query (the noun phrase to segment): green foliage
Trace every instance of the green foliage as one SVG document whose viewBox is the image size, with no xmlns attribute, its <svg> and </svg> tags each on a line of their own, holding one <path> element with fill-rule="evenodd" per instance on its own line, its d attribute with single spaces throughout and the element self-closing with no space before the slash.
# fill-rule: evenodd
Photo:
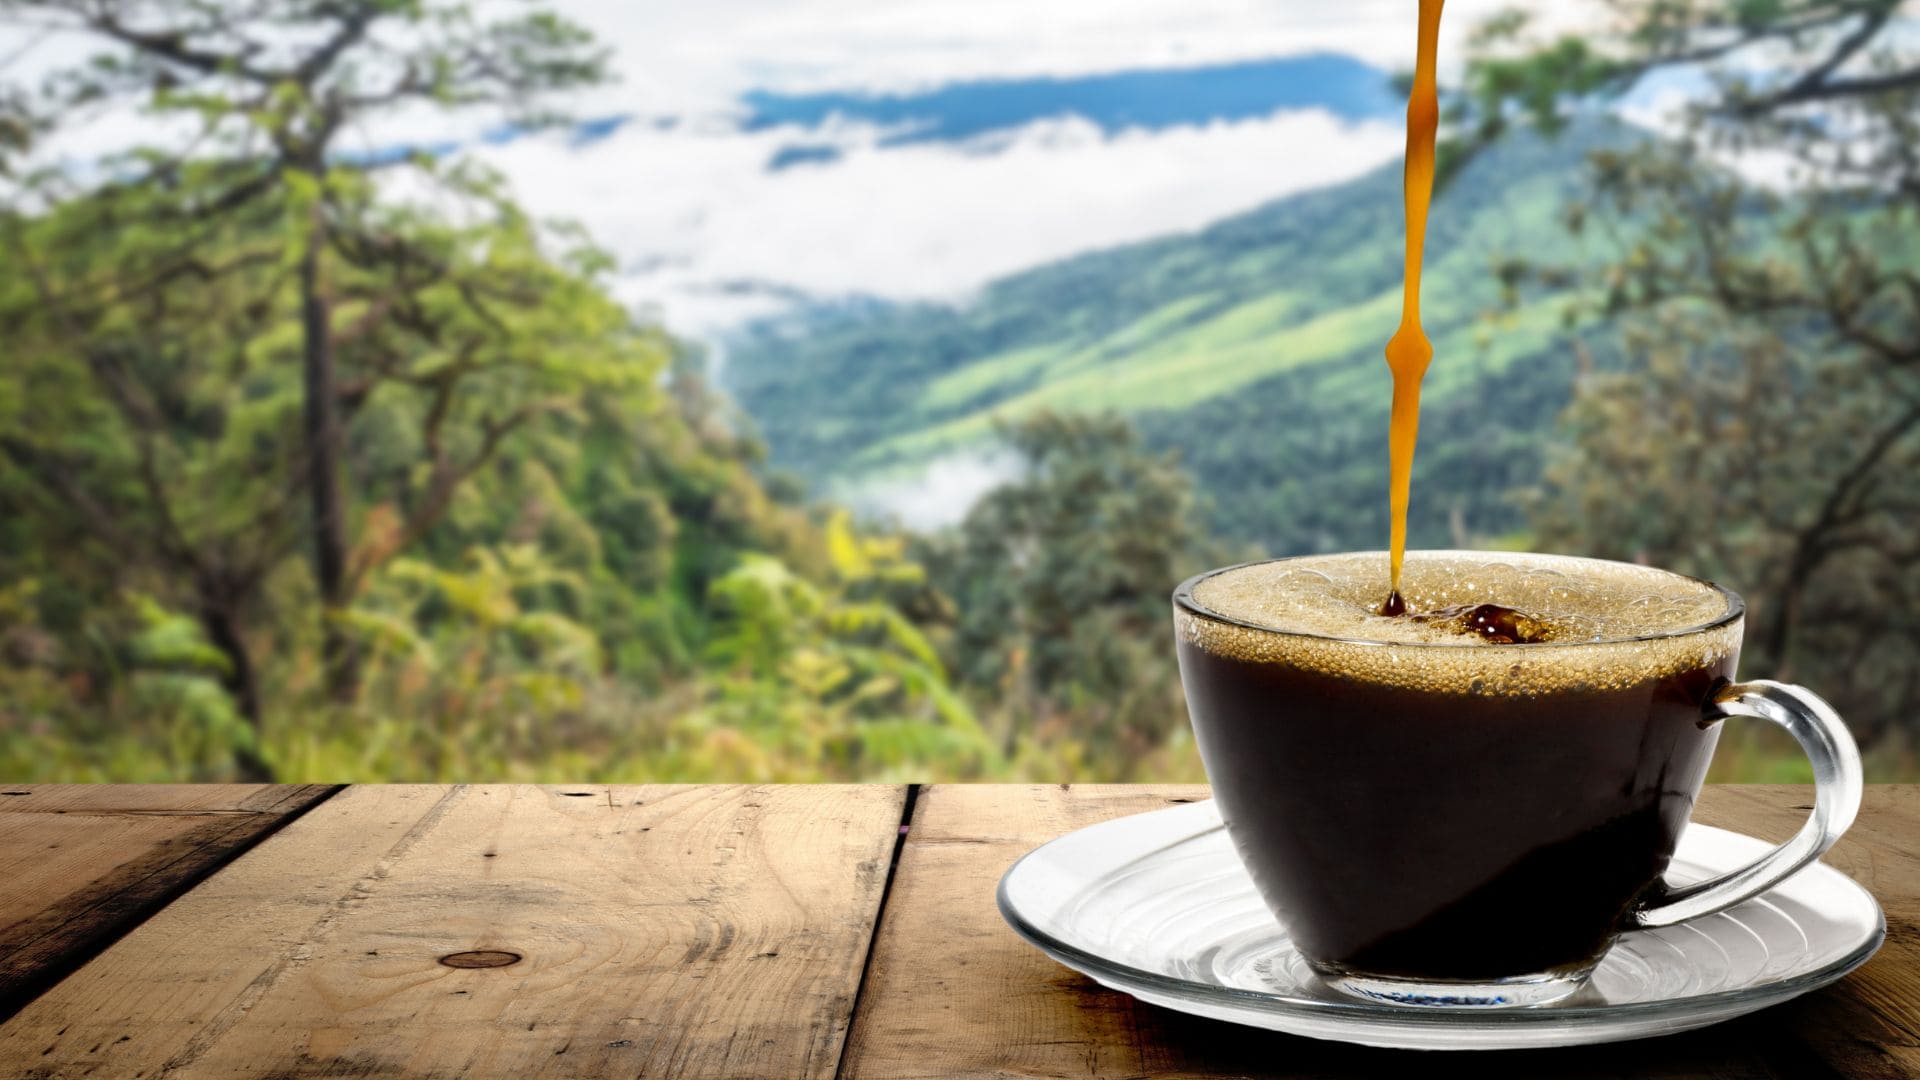
<svg viewBox="0 0 1920 1080">
<path fill-rule="evenodd" d="M 1167 589 L 1189 573 L 1258 552 L 1375 545 L 1384 525 L 1385 341 L 1399 285 L 1397 172 L 1285 201 L 1198 232 L 1068 261 L 995 284 L 971 307 L 865 307 L 811 316 L 738 348 L 728 370 L 786 464 L 829 481 L 912 467 L 955 448 L 1003 446 L 1022 470 L 950 531 L 927 538 L 861 530 L 845 512 L 801 506 L 760 474 L 766 454 L 707 381 L 698 355 L 632 319 L 603 285 L 612 261 L 570 226 L 530 221 L 492 174 L 425 155 L 365 162 L 335 152 L 340 125 L 399 105 L 488 106 L 525 125 L 551 121 L 545 95 L 600 80 L 606 57 L 581 30 L 538 8 L 495 21 L 460 4 L 359 0 L 339 4 L 0 0 L 0 18 L 27 12 L 93 35 L 108 51 L 36 88 L 0 87 L 0 175 L 30 194 L 0 218 L 0 775 L 36 779 L 647 780 L 1198 778 L 1167 635 Z M 1913 210 L 1869 179 L 1902 163 L 1914 113 L 1878 95 L 1852 180 L 1821 200 L 1763 198 L 1600 123 L 1572 123 L 1555 142 L 1509 135 L 1468 160 L 1439 205 L 1429 239 L 1428 314 L 1440 356 L 1429 378 L 1413 537 L 1556 546 L 1658 561 L 1750 583 L 1767 663 L 1833 692 L 1856 718 L 1912 713 L 1913 608 L 1911 383 Z M 1634 5 L 1624 38 L 1529 49 L 1524 18 L 1485 33 L 1455 120 L 1559 127 L 1575 97 L 1677 54 L 1705 27 L 1744 45 L 1884 20 L 1884 3 Z M 83 183 L 61 170 L 21 176 L 20 152 L 89 102 L 130 98 L 195 130 L 189 145 L 132 148 Z M 1718 777 L 1785 777 L 1777 748 L 1739 735 Z M 1891 724 L 1871 724 L 1874 775 L 1913 773 L 1912 742 Z M 1646 313 L 1626 339 L 1567 315 Z M 1819 146 L 1817 129 L 1765 128 L 1760 145 Z M 1596 191 L 1576 199 L 1575 165 L 1590 154 L 1601 164 Z M 1770 90 L 1727 83 L 1730 102 L 1749 110 Z"/>
<path fill-rule="evenodd" d="M 970 709 L 948 685 L 943 666 L 923 632 L 883 602 L 848 599 L 802 579 L 776 561 L 763 556 L 749 558 L 714 585 L 711 596 L 717 628 L 707 654 L 722 670 L 717 697 L 693 722 L 708 729 L 704 742 L 751 746 L 737 752 L 759 778 L 855 777 L 900 778 L 924 775 L 931 769 L 962 778 L 993 774 L 998 759 Z M 863 546 L 838 517 L 829 530 L 839 538 L 834 578 L 848 591 L 890 574 L 919 574 L 899 558 L 898 545 Z"/>
<path fill-rule="evenodd" d="M 127 594 L 86 612 L 84 632 L 68 639 L 54 633 L 39 618 L 48 606 L 42 581 L 29 577 L 0 582 L 0 775 L 34 778 L 56 776 L 73 780 L 203 781 L 222 778 L 230 772 L 235 753 L 256 748 L 255 734 L 220 683 L 226 657 L 206 644 L 195 621 L 140 594 Z"/>
</svg>

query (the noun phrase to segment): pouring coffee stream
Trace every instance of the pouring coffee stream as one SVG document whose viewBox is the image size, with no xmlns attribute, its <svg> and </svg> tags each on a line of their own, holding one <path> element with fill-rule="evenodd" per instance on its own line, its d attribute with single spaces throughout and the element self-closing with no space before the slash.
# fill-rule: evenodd
<svg viewBox="0 0 1920 1080">
<path fill-rule="evenodd" d="M 1392 617 L 1406 614 L 1408 609 L 1400 591 L 1412 466 L 1418 430 L 1421 380 L 1434 352 L 1420 322 L 1419 299 L 1424 237 L 1433 182 L 1438 111 L 1435 67 L 1438 29 L 1444 0 L 1420 0 L 1416 68 L 1408 103 L 1404 190 L 1406 221 L 1402 322 L 1384 349 L 1393 382 L 1389 443 L 1390 459 L 1390 592 L 1379 612 Z"/>
<path fill-rule="evenodd" d="M 1552 629 L 1516 610 L 1492 604 L 1414 613 L 1401 592 L 1412 468 L 1418 433 L 1421 383 L 1434 351 L 1422 327 L 1419 306 L 1425 232 L 1434 180 L 1438 118 L 1436 62 L 1438 31 L 1444 0 L 1420 0 L 1416 67 L 1409 98 L 1403 187 L 1406 218 L 1402 318 L 1384 351 L 1393 382 L 1389 440 L 1390 474 L 1390 592 L 1377 611 L 1384 616 L 1407 616 L 1456 627 L 1497 645 L 1548 640 Z"/>
</svg>

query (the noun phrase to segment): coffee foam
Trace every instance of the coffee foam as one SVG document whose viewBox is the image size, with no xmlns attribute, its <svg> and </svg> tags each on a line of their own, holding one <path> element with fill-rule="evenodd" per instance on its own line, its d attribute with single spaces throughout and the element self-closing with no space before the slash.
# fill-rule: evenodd
<svg viewBox="0 0 1920 1080">
<path fill-rule="evenodd" d="M 1511 608 L 1550 626 L 1546 642 L 1496 645 L 1454 624 L 1376 614 L 1388 590 L 1388 556 L 1383 552 L 1315 556 L 1266 562 L 1216 572 L 1192 584 L 1189 600 L 1201 615 L 1176 607 L 1176 626 L 1185 640 L 1218 655 L 1316 670 L 1339 677 L 1443 693 L 1528 696 L 1579 688 L 1614 689 L 1717 663 L 1738 653 L 1742 619 L 1709 626 L 1728 614 L 1728 596 L 1708 584 L 1653 568 L 1577 557 L 1485 552 L 1408 552 L 1400 589 L 1411 613 L 1491 603 Z"/>
</svg>

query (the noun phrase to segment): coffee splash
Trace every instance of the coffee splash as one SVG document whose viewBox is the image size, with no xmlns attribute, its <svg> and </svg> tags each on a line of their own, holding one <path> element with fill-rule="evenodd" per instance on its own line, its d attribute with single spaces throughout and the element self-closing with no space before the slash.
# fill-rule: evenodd
<svg viewBox="0 0 1920 1080">
<path fill-rule="evenodd" d="M 1475 605 L 1458 605 L 1420 613 L 1412 616 L 1417 621 L 1455 629 L 1464 634 L 1471 633 L 1491 644 L 1533 644 L 1555 640 L 1559 629 L 1549 622 L 1533 618 L 1515 609 L 1492 603 L 1482 603 Z"/>
</svg>

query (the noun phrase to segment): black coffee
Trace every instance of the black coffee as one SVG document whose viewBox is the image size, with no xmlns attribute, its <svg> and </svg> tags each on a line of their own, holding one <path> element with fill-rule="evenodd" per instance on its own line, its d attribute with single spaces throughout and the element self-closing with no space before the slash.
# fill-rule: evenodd
<svg viewBox="0 0 1920 1080">
<path fill-rule="evenodd" d="M 1718 732 L 1700 725 L 1702 703 L 1734 667 L 1738 638 L 1714 630 L 1651 641 L 1616 640 L 1701 625 L 1725 613 L 1724 596 L 1689 579 L 1605 563 L 1532 557 L 1500 570 L 1472 560 L 1409 557 L 1404 588 L 1413 611 L 1445 612 L 1427 621 L 1382 618 L 1368 611 L 1373 576 L 1337 556 L 1242 567 L 1183 587 L 1178 657 L 1194 726 L 1216 798 L 1242 860 L 1306 957 L 1325 969 L 1435 981 L 1464 981 L 1586 969 L 1606 950 L 1631 903 L 1657 881 L 1690 814 Z M 1343 590 L 1350 590 L 1356 613 L 1342 617 Z M 1383 643 L 1326 640 L 1335 632 Z M 1482 612 L 1496 593 L 1510 602 Z"/>
</svg>

